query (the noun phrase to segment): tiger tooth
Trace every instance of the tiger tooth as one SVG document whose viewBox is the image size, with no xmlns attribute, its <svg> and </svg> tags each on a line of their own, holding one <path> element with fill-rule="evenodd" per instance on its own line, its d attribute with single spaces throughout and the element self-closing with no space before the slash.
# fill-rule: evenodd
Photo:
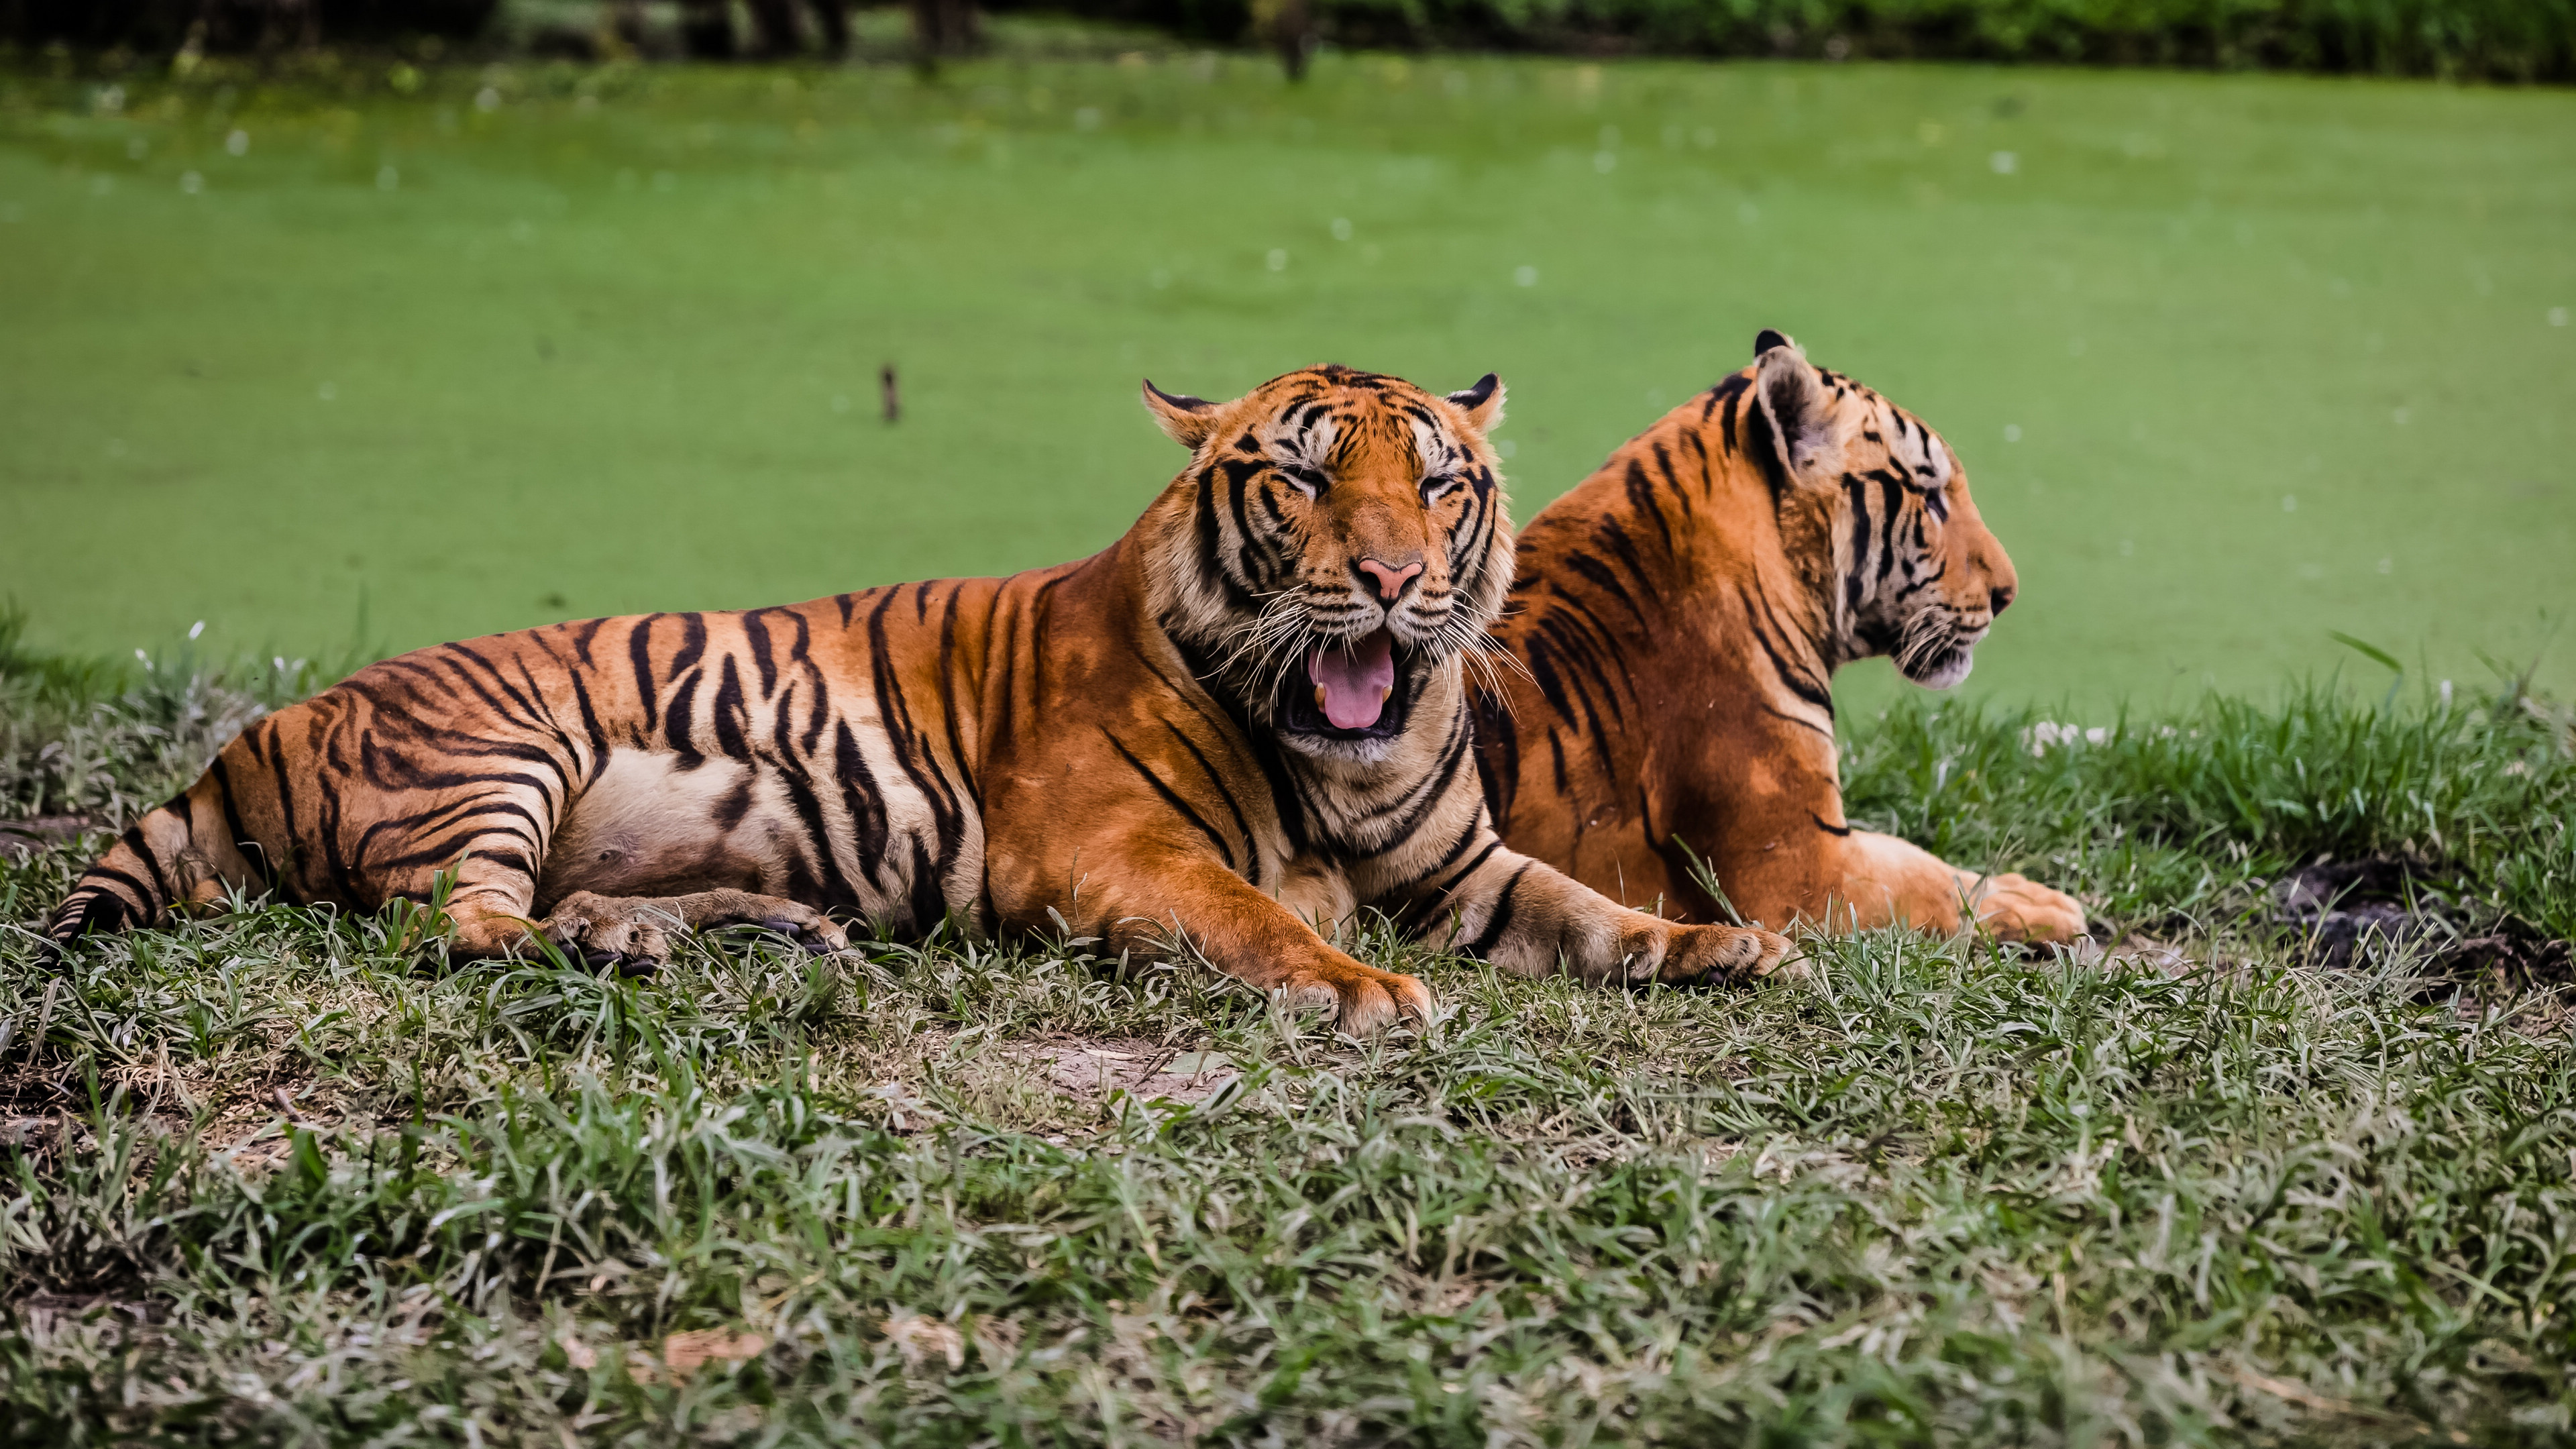
<svg viewBox="0 0 2576 1449">
<path fill-rule="evenodd" d="M 1381 704 L 1383 705 L 1392 695 L 1392 686 L 1390 685 L 1381 688 Z"/>
<path fill-rule="evenodd" d="M 1314 703 L 1318 709 L 1324 708 L 1326 703 L 1326 689 L 1318 683 L 1314 690 Z"/>
</svg>

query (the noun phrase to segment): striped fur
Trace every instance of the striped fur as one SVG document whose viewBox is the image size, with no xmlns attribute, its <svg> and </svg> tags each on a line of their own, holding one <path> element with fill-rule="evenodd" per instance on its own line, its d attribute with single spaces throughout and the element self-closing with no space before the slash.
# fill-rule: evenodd
<svg viewBox="0 0 2576 1449">
<path fill-rule="evenodd" d="M 1784 336 L 1763 332 L 1754 364 L 1673 410 L 1535 519 L 1522 535 L 1512 607 L 1491 632 L 1521 665 L 1476 690 L 1480 764 L 1493 816 L 1505 840 L 1619 901 L 1658 903 L 1678 919 L 1727 920 L 1726 907 L 1779 928 L 1799 920 L 1851 929 L 1900 922 L 1946 934 L 1972 919 L 2005 938 L 2066 941 L 2085 929 L 2074 899 L 2016 875 L 1975 876 L 1893 837 L 1853 829 L 1843 818 L 1829 678 L 1845 662 L 1887 654 L 1915 682 L 1944 688 L 1967 676 L 1974 646 L 2017 590 L 2012 563 L 1978 515 L 1957 455 L 1916 417 L 1848 378 L 1814 367 Z M 1725 903 L 1701 884 L 1712 871 Z"/>
<path fill-rule="evenodd" d="M 1285 376 L 1228 405 L 1147 392 L 1163 427 L 1193 449 L 1190 463 L 1124 538 L 1094 558 L 1010 577 L 910 584 L 738 614 L 663 614 L 565 624 L 423 650 L 379 664 L 248 729 L 187 792 L 145 818 L 81 881 L 52 923 L 55 940 L 141 926 L 245 888 L 360 909 L 429 898 L 446 870 L 453 951 L 470 957 L 523 951 L 535 930 L 601 963 L 648 971 L 668 958 L 670 929 L 758 921 L 836 946 L 849 920 L 916 934 L 952 917 L 977 933 L 1067 925 L 1118 950 L 1195 953 L 1256 985 L 1334 1009 L 1356 1031 L 1431 1008 L 1427 989 L 1346 956 L 1324 936 L 1375 909 L 1422 938 L 1529 972 L 1569 969 L 1593 979 L 1682 978 L 1769 970 L 1786 946 L 1768 933 L 1675 924 L 1621 908 L 1501 845 L 1474 772 L 1462 670 L 1508 590 L 1514 545 L 1486 431 L 1501 413 L 1497 383 L 1438 398 L 1393 378 L 1324 367 Z"/>
</svg>

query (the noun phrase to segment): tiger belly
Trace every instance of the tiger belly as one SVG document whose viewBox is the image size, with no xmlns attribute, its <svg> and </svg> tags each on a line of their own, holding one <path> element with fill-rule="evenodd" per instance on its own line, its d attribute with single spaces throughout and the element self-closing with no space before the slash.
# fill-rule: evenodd
<svg viewBox="0 0 2576 1449">
<path fill-rule="evenodd" d="M 932 924 L 914 919 L 928 903 L 914 877 L 925 846 L 935 851 L 927 808 L 895 809 L 884 841 L 817 837 L 801 814 L 788 775 L 769 762 L 619 747 L 573 801 L 551 839 L 538 884 L 536 908 L 541 915 L 569 894 L 585 890 L 606 896 L 669 897 L 716 889 L 743 890 L 856 914 L 898 931 Z M 940 890 L 936 910 L 972 904 L 947 900 Z"/>
</svg>

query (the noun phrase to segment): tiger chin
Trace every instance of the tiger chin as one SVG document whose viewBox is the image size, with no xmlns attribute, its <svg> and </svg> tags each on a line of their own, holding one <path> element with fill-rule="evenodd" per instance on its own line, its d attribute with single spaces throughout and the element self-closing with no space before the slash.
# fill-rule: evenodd
<svg viewBox="0 0 2576 1449">
<path fill-rule="evenodd" d="M 253 891 L 371 911 L 395 899 L 441 903 L 448 951 L 469 958 L 553 952 L 635 974 L 660 969 L 681 930 L 749 925 L 838 950 L 852 921 L 916 936 L 951 918 L 975 933 L 1073 931 L 1117 952 L 1194 956 L 1293 1003 L 1328 1007 L 1354 1033 L 1435 1010 L 1421 981 L 1368 966 L 1333 944 L 1365 911 L 1384 915 L 1407 937 L 1526 972 L 1625 982 L 1757 977 L 1782 963 L 1788 942 L 1769 931 L 1676 923 L 1620 906 L 1499 840 L 1477 781 L 1462 661 L 1503 609 L 1515 553 L 1489 432 L 1503 410 L 1497 381 L 1438 396 L 1391 377 L 1324 366 L 1289 374 L 1223 404 L 1144 389 L 1153 416 L 1192 456 L 1125 536 L 1095 557 L 1010 577 L 905 584 L 741 613 L 655 614 L 569 623 L 430 648 L 380 663 L 245 730 L 190 789 L 137 822 L 75 887 L 48 927 L 57 949 Z"/>
<path fill-rule="evenodd" d="M 1905 841 L 1851 827 L 1842 811 L 1830 678 L 1845 663 L 1885 655 L 1913 683 L 1945 689 L 1969 677 L 1975 649 L 2019 590 L 2010 558 L 1979 516 L 1957 454 L 1913 414 L 1852 379 L 1816 366 L 1782 333 L 1760 333 L 1753 363 L 1674 409 L 1533 520 L 1521 537 L 1512 609 L 1493 628 L 1495 642 L 1521 664 L 1478 690 L 1480 772 L 1504 839 L 1618 899 L 1662 899 L 1675 916 L 1863 929 L 1899 923 L 1945 934 L 1973 926 L 2007 939 L 2063 943 L 2085 933 L 2085 911 L 2072 897 L 2019 876 L 1962 870 Z"/>
</svg>

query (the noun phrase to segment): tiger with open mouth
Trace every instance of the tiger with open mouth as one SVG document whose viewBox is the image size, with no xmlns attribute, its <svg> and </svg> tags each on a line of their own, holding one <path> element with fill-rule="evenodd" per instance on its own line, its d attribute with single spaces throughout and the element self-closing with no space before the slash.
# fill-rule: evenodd
<svg viewBox="0 0 2576 1449">
<path fill-rule="evenodd" d="M 1757 976 L 1780 964 L 1788 943 L 1767 931 L 1674 923 L 1616 905 L 1495 837 L 1474 763 L 1464 668 L 1503 605 L 1515 558 L 1503 491 L 1486 435 L 1504 406 L 1496 380 L 1442 397 L 1382 375 L 1324 366 L 1282 376 L 1227 404 L 1145 390 L 1157 421 L 1192 457 L 1125 537 L 1092 558 L 1017 575 L 890 586 L 787 607 L 586 620 L 434 647 L 382 662 L 245 730 L 190 789 L 137 822 L 76 886 L 49 927 L 59 947 L 253 890 L 371 910 L 395 898 L 442 902 L 452 952 L 468 957 L 526 953 L 542 938 L 604 967 L 658 970 L 678 928 L 762 924 L 837 949 L 850 921 L 915 935 L 953 917 L 977 932 L 1068 928 L 1118 951 L 1193 955 L 1362 1031 L 1433 1010 L 1422 982 L 1361 963 L 1328 939 L 1373 910 L 1416 938 L 1531 974 L 1566 969 L 1595 981 Z"/>
</svg>

